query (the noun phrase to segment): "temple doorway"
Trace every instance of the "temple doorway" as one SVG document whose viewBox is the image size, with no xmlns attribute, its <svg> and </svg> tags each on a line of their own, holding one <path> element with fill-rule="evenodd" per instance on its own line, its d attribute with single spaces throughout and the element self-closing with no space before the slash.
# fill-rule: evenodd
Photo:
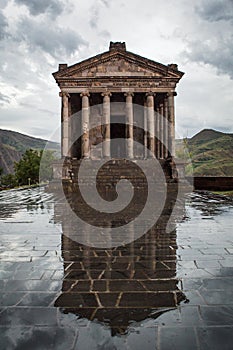
<svg viewBox="0 0 233 350">
<path fill-rule="evenodd" d="M 110 129 L 111 141 L 111 157 L 114 158 L 126 158 L 126 131 L 125 116 L 117 116 L 113 115 L 115 116 L 111 116 L 111 125 Z"/>
</svg>

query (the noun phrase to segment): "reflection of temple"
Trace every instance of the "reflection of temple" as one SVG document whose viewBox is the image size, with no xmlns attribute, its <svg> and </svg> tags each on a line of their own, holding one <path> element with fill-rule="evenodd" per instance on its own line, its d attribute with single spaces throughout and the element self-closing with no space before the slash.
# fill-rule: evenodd
<svg viewBox="0 0 233 350">
<path fill-rule="evenodd" d="M 132 321 L 138 322 L 149 318 L 156 318 L 164 312 L 177 306 L 185 297 L 179 288 L 179 282 L 176 277 L 176 230 L 173 222 L 171 231 L 166 232 L 166 227 L 171 214 L 176 194 L 171 191 L 168 196 L 163 212 L 155 226 L 144 235 L 131 243 L 116 248 L 102 249 L 92 248 L 81 244 L 75 241 L 75 232 L 78 232 L 77 237 L 81 234 L 88 235 L 88 229 L 86 225 L 75 227 L 71 218 L 67 214 L 63 204 L 58 205 L 55 209 L 56 220 L 61 220 L 63 229 L 62 240 L 62 255 L 64 262 L 64 275 L 62 293 L 55 302 L 55 307 L 61 307 L 64 313 L 73 313 L 81 318 L 85 318 L 107 324 L 112 330 L 113 335 L 117 332 L 125 332 Z M 70 204 L 74 209 L 78 204 L 74 198 L 70 198 Z M 132 221 L 130 230 L 133 238 L 134 230 L 134 224 Z M 109 222 L 109 231 L 111 227 Z M 92 225 L 95 219 L 93 218 Z"/>
<path fill-rule="evenodd" d="M 174 100 L 176 86 L 183 75 L 175 64 L 164 65 L 137 55 L 126 50 L 125 43 L 111 43 L 108 51 L 68 67 L 67 64 L 60 64 L 57 72 L 53 74 L 60 88 L 60 95 L 62 99 L 62 111 L 61 115 L 62 127 L 62 157 L 74 162 L 82 158 L 95 159 L 110 158 L 144 159 L 148 157 L 147 148 L 151 153 L 149 154 L 161 160 L 171 160 L 174 155 L 175 127 L 175 115 Z M 137 146 L 133 145 L 133 139 L 145 146 L 143 152 L 137 151 Z M 116 147 L 110 141 L 119 137 L 121 140 Z M 64 169 L 70 165 L 63 164 L 63 178 L 69 173 Z M 135 105 L 142 106 L 136 112 Z M 101 148 L 96 146 L 102 142 Z"/>
</svg>

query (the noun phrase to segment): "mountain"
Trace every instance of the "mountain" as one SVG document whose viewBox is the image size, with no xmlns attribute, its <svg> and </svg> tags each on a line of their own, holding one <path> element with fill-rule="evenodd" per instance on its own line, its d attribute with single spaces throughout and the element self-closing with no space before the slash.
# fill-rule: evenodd
<svg viewBox="0 0 233 350">
<path fill-rule="evenodd" d="M 188 149 L 192 163 L 194 176 L 233 176 L 233 134 L 225 133 L 210 129 L 204 129 L 191 138 L 183 140 L 176 140 L 177 155 L 182 154 L 182 146 L 184 142 Z M 36 138 L 13 131 L 5 130 L 0 130 L 0 166 L 3 170 L 5 174 L 14 172 L 14 162 L 18 162 L 25 151 L 30 148 L 39 150 L 43 149 L 48 142 L 47 149 L 54 150 L 59 153 L 60 149 L 60 144 L 53 142 L 49 142 L 47 140 Z M 190 169 L 190 165 L 187 168 L 187 174 L 191 174 Z"/>
<path fill-rule="evenodd" d="M 55 142 L 51 142 L 43 139 L 37 138 L 22 134 L 18 132 L 8 130 L 4 130 L 0 129 L 0 167 L 3 168 L 3 173 L 5 174 L 14 172 L 14 162 L 18 162 L 23 154 L 27 149 L 31 149 L 42 150 L 46 145 L 46 149 L 53 150 L 58 152 L 60 148 L 59 144 Z"/>
<path fill-rule="evenodd" d="M 191 138 L 185 140 L 192 161 L 194 176 L 233 176 L 233 134 L 225 133 L 210 129 L 204 129 L 197 134 Z M 179 153 L 180 140 L 177 145 Z M 187 169 L 188 173 L 190 169 Z"/>
</svg>

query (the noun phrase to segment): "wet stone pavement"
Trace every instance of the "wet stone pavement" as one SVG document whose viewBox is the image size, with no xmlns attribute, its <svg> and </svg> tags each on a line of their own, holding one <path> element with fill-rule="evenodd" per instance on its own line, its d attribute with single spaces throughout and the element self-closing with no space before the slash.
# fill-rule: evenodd
<svg viewBox="0 0 233 350">
<path fill-rule="evenodd" d="M 97 248 L 83 245 L 74 239 L 74 229 L 84 234 L 88 234 L 84 226 L 74 228 L 72 219 L 64 215 L 63 203 L 41 189 L 2 191 L 0 197 L 0 350 L 21 349 L 99 349 L 146 349 L 170 350 L 195 349 L 207 350 L 224 349 L 233 349 L 233 243 L 232 224 L 233 202 L 230 198 L 204 193 L 193 193 L 187 196 L 182 212 L 182 222 L 172 222 L 172 229 L 167 230 L 171 207 L 165 208 L 157 224 L 143 236 L 130 243 L 114 248 Z M 132 222 L 132 236 L 135 229 Z"/>
</svg>

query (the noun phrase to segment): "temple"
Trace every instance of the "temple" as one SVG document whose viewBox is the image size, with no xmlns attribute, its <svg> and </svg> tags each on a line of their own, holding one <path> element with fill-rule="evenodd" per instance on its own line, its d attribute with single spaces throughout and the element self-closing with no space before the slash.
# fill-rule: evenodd
<svg viewBox="0 0 233 350">
<path fill-rule="evenodd" d="M 121 42 L 110 42 L 110 50 L 70 66 L 61 63 L 58 70 L 53 75 L 60 89 L 61 102 L 61 123 L 62 127 L 61 148 L 62 159 L 69 160 L 69 164 L 83 158 L 96 160 L 104 158 L 119 159 L 147 159 L 147 157 L 155 157 L 163 162 L 167 160 L 171 162 L 175 154 L 175 117 L 174 98 L 176 94 L 176 86 L 183 75 L 176 64 L 164 65 L 140 56 L 126 50 L 126 44 Z M 116 147 L 113 142 L 114 138 L 124 140 Z M 139 150 L 134 141 L 143 145 Z M 63 177 L 67 176 L 68 172 L 63 170 Z"/>
</svg>

